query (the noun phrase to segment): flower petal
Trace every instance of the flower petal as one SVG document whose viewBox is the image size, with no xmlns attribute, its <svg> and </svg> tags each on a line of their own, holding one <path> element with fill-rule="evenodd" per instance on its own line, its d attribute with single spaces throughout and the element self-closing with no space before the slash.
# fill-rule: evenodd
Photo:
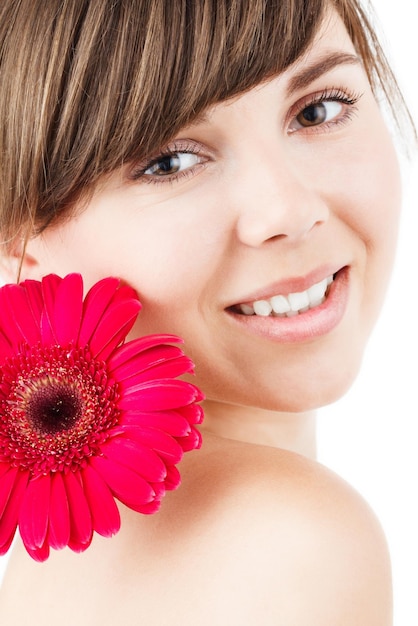
<svg viewBox="0 0 418 626">
<path fill-rule="evenodd" d="M 92 518 L 93 527 L 96 532 L 105 537 L 110 537 L 119 531 L 121 522 L 119 511 L 113 496 L 109 488 L 103 479 L 91 465 L 87 465 L 82 474 L 83 482 L 86 498 L 88 502 Z"/>
<path fill-rule="evenodd" d="M 13 306 L 8 295 L 10 291 L 15 285 L 4 285 L 0 290 L 0 302 L 1 322 L 2 332 L 3 332 L 14 349 L 18 349 L 21 344 L 25 341 L 25 337 L 21 333 L 20 329 L 16 324 L 14 316 Z"/>
<path fill-rule="evenodd" d="M 1 363 L 6 358 L 13 355 L 14 351 L 8 337 L 6 336 L 0 328 L 0 357 Z"/>
<path fill-rule="evenodd" d="M 96 283 L 88 292 L 84 300 L 83 311 L 83 317 L 80 330 L 78 342 L 80 346 L 86 345 L 90 340 L 98 324 L 113 298 L 120 284 L 119 278 L 108 277 Z"/>
<path fill-rule="evenodd" d="M 202 396 L 198 389 L 194 385 L 181 380 L 163 379 L 152 381 L 148 381 L 135 387 L 135 393 L 131 393 L 123 396 L 119 402 L 119 406 L 122 410 L 135 409 L 142 411 L 161 411 L 169 409 L 174 409 L 201 400 Z"/>
<path fill-rule="evenodd" d="M 34 560 L 38 562 L 42 562 L 46 561 L 49 556 L 50 552 L 50 548 L 47 540 L 46 540 L 43 545 L 39 548 L 32 549 L 28 547 L 26 547 L 26 549 L 28 553 Z"/>
<path fill-rule="evenodd" d="M 142 383 L 152 380 L 174 378 L 183 374 L 193 372 L 194 366 L 193 362 L 187 356 L 183 355 L 154 365 L 135 374 L 124 380 L 118 376 L 120 383 L 120 388 L 124 394 L 136 393 L 138 388 L 142 388 Z M 132 361 L 131 371 L 135 365 L 135 361 Z"/>
<path fill-rule="evenodd" d="M 54 324 L 55 302 L 56 293 L 59 286 L 63 279 L 54 274 L 49 274 L 42 279 L 42 292 L 44 304 L 44 310 L 41 322 L 45 335 L 43 333 L 43 338 L 44 344 L 46 344 L 45 339 L 47 339 L 49 344 L 49 336 L 51 336 L 56 343 L 57 339 Z"/>
<path fill-rule="evenodd" d="M 82 551 L 90 543 L 92 535 L 92 523 L 90 511 L 80 480 L 71 470 L 63 476 L 68 500 L 70 519 L 70 544 L 75 551 Z"/>
<path fill-rule="evenodd" d="M 46 474 L 35 479 L 29 481 L 22 501 L 19 516 L 19 528 L 24 546 L 33 550 L 42 547 L 46 537 L 48 526 L 49 505 L 50 493 L 50 475 Z"/>
<path fill-rule="evenodd" d="M 78 339 L 83 308 L 83 282 L 80 274 L 74 273 L 66 276 L 58 286 L 55 298 L 54 316 L 54 320 L 53 324 L 58 344 L 65 345 Z"/>
<path fill-rule="evenodd" d="M 61 472 L 56 472 L 52 475 L 51 486 L 49 520 L 48 541 L 51 547 L 57 549 L 61 549 L 68 545 L 70 538 L 70 519 L 68 498 L 63 478 Z"/>
<path fill-rule="evenodd" d="M 134 425 L 146 427 L 152 427 L 166 432 L 174 437 L 181 437 L 189 434 L 191 427 L 188 421 L 176 411 L 166 412 L 149 412 L 127 411 L 122 414 L 120 422 L 119 428 L 123 428 L 127 425 Z"/>
<path fill-rule="evenodd" d="M 131 469 L 116 462 L 108 458 L 98 456 L 90 458 L 90 463 L 101 476 L 107 484 L 116 497 L 124 503 L 128 502 L 131 507 L 151 502 L 155 499 L 155 492 L 149 484 L 144 479 Z"/>
<path fill-rule="evenodd" d="M 183 354 L 182 350 L 178 346 L 168 345 L 160 342 L 160 336 L 156 335 L 145 338 L 151 340 L 145 343 L 143 337 L 131 341 L 117 349 L 108 362 L 108 371 L 115 374 L 119 380 L 125 379 L 134 372 L 140 372 L 168 359 L 172 359 Z M 168 341 L 172 341 L 176 338 L 172 336 L 166 336 Z"/>
<path fill-rule="evenodd" d="M 186 452 L 200 448 L 202 443 L 202 436 L 200 432 L 194 427 L 192 427 L 190 432 L 187 436 L 183 437 L 177 438 L 178 443 L 182 448 L 184 452 Z"/>
<path fill-rule="evenodd" d="M 153 502 L 146 504 L 136 506 L 132 506 L 128 503 L 125 503 L 131 508 L 136 511 L 142 514 L 145 514 L 150 515 L 155 513 L 158 512 L 161 506 L 161 501 L 162 497 L 158 498 L 156 498 Z"/>
<path fill-rule="evenodd" d="M 166 433 L 157 429 L 149 427 L 148 428 L 132 425 L 124 429 L 126 436 L 154 450 L 165 460 L 171 463 L 178 463 L 181 459 L 183 455 L 183 451 L 181 447 L 173 437 Z"/>
<path fill-rule="evenodd" d="M 14 284 L 3 286 L 2 291 L 3 299 L 2 304 L 4 305 L 6 300 L 8 303 L 8 309 L 11 313 L 13 317 L 13 324 L 19 331 L 22 337 L 26 343 L 31 344 L 37 343 L 41 339 L 39 321 L 35 320 L 31 307 L 29 304 L 26 292 L 22 286 Z M 2 316 L 5 310 L 2 309 Z"/>
<path fill-rule="evenodd" d="M 0 519 L 1 519 L 5 510 L 11 494 L 15 483 L 18 477 L 18 468 L 11 468 L 2 474 L 0 478 Z"/>
<path fill-rule="evenodd" d="M 204 412 L 202 406 L 198 404 L 190 404 L 182 407 L 177 408 L 175 412 L 181 415 L 191 424 L 201 424 L 203 420 L 204 416 Z"/>
<path fill-rule="evenodd" d="M 90 349 L 94 358 L 106 360 L 111 353 L 121 342 L 126 336 L 131 329 L 139 313 L 141 306 L 138 300 L 131 299 L 126 301 L 119 302 L 111 306 L 100 321 L 90 342 Z"/>
<path fill-rule="evenodd" d="M 102 446 L 101 450 L 105 456 L 122 465 L 129 467 L 149 482 L 160 482 L 164 480 L 166 476 L 166 466 L 158 455 L 150 448 L 134 440 L 124 437 L 113 437 Z"/>
<path fill-rule="evenodd" d="M 16 531 L 21 503 L 26 487 L 29 474 L 26 472 L 19 471 L 16 473 L 14 485 L 6 506 L 0 519 L 0 554 L 4 546 L 10 546 L 11 541 Z"/>
<path fill-rule="evenodd" d="M 181 482 L 181 477 L 179 471 L 175 465 L 171 465 L 167 467 L 167 476 L 165 482 L 165 486 L 167 490 L 173 490 L 177 489 Z"/>
<path fill-rule="evenodd" d="M 42 288 L 41 284 L 39 281 L 28 279 L 21 283 L 22 288 L 25 290 L 29 306 L 32 312 L 33 317 L 39 326 L 42 313 L 43 309 Z"/>
</svg>

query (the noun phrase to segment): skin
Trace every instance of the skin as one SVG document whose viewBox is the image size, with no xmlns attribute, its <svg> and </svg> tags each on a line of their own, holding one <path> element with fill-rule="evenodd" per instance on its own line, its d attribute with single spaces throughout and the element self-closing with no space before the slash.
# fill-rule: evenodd
<svg viewBox="0 0 418 626">
<path fill-rule="evenodd" d="M 203 449 L 182 460 L 183 487 L 167 496 L 158 517 L 145 518 L 123 509 L 122 531 L 111 541 L 97 539 L 83 556 L 60 552 L 39 568 L 17 546 L 3 590 L 0 620 L 42 616 L 42 623 L 93 623 L 200 624 L 255 624 L 263 616 L 263 624 L 355 625 L 380 626 L 391 623 L 390 565 L 381 529 L 365 503 L 337 477 L 310 459 L 315 453 L 314 409 L 341 397 L 357 373 L 364 347 L 380 308 L 392 262 L 396 237 L 400 192 L 396 156 L 380 112 L 360 63 L 354 62 L 355 50 L 340 20 L 331 12 L 308 53 L 281 75 L 232 100 L 212 107 L 204 119 L 183 130 L 168 147 L 180 153 L 181 172 L 167 177 L 156 175 L 157 162 L 127 165 L 107 178 L 75 218 L 29 242 L 22 277 L 38 278 L 47 273 L 82 272 L 87 287 L 105 275 L 119 275 L 139 291 L 144 307 L 133 333 L 170 332 L 184 337 L 186 351 L 196 363 L 195 381 L 206 393 Z M 313 273 L 332 273 L 348 267 L 342 319 L 331 331 L 301 340 L 286 341 L 278 332 L 254 331 L 252 323 L 232 316 L 229 307 L 255 299 L 274 285 L 304 280 Z M 349 55 L 323 74 L 288 91 L 302 72 L 336 53 Z M 302 126 L 300 112 L 325 91 L 325 121 L 312 127 Z M 336 95 L 356 100 L 355 105 L 336 101 Z M 258 318 L 257 327 L 273 323 Z M 17 598 L 27 597 L 24 607 Z"/>
</svg>

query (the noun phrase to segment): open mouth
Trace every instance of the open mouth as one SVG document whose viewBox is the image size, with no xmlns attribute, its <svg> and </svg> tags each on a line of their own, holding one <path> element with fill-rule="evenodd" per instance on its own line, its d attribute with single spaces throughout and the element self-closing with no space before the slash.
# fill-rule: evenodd
<svg viewBox="0 0 418 626">
<path fill-rule="evenodd" d="M 251 302 L 240 303 L 229 308 L 230 311 L 237 314 L 248 316 L 277 317 L 287 318 L 300 315 L 323 304 L 328 296 L 331 286 L 338 274 L 338 272 L 327 277 L 303 291 L 286 294 L 277 294 L 268 299 L 262 299 Z"/>
</svg>

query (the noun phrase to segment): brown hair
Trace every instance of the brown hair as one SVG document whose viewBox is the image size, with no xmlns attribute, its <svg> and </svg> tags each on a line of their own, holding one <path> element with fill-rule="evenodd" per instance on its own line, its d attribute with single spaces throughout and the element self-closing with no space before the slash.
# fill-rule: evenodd
<svg viewBox="0 0 418 626">
<path fill-rule="evenodd" d="M 102 176 L 126 162 L 144 158 L 160 147 L 209 105 L 247 90 L 270 76 L 282 72 L 304 52 L 318 29 L 329 0 L 49 0 L 2 0 L 0 10 L 0 195 L 0 231 L 5 242 L 40 230 L 69 211 Z M 397 88 L 392 75 L 364 13 L 355 0 L 333 0 L 363 61 L 373 89 L 383 85 L 387 95 Z"/>
</svg>

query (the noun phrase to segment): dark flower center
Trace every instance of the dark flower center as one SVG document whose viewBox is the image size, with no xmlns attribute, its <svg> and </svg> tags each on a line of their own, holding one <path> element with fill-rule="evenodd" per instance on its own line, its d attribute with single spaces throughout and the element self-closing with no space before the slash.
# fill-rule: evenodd
<svg viewBox="0 0 418 626">
<path fill-rule="evenodd" d="M 28 399 L 26 406 L 27 415 L 34 428 L 41 433 L 53 434 L 59 432 L 70 429 L 80 418 L 82 414 L 83 404 L 79 394 L 70 384 L 47 380 L 38 381 L 37 388 L 33 390 Z"/>
<path fill-rule="evenodd" d="M 118 406 L 119 393 L 117 383 L 108 376 L 105 362 L 92 359 L 88 347 L 34 345 L 22 347 L 19 353 L 5 360 L 0 369 L 0 461 L 6 459 L 14 466 L 29 470 L 34 477 L 48 472 L 72 470 L 84 464 L 87 458 L 98 453 L 103 442 L 107 439 L 112 428 L 117 424 L 120 414 Z"/>
</svg>

